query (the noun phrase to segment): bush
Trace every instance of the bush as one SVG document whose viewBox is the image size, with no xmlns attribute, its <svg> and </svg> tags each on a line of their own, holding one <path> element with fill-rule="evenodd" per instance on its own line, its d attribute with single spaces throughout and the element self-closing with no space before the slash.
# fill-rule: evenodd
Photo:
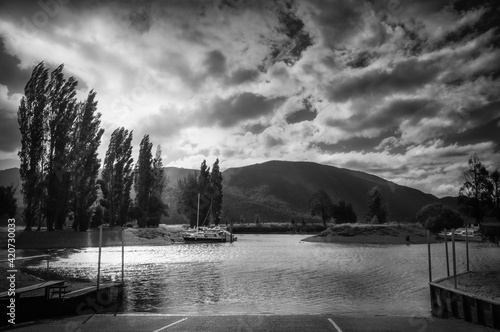
<svg viewBox="0 0 500 332">
<path fill-rule="evenodd" d="M 423 207 L 416 215 L 417 221 L 423 225 L 423 227 L 429 230 L 434 233 L 438 233 L 444 229 L 451 229 L 461 227 L 464 225 L 464 221 L 460 214 L 459 214 L 450 208 L 439 203 L 435 204 L 431 204 Z"/>
</svg>

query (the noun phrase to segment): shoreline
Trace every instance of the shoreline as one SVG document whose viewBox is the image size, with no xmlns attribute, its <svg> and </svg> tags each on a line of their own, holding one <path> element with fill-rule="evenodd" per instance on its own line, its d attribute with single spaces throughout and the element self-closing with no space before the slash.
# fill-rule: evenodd
<svg viewBox="0 0 500 332">
<path fill-rule="evenodd" d="M 394 223 L 384 224 L 337 224 L 330 227 L 324 231 L 314 236 L 308 237 L 302 241 L 309 242 L 334 243 L 369 244 L 398 245 L 427 244 L 427 233 L 424 228 L 417 224 L 398 224 Z M 438 243 L 443 241 L 436 239 L 436 235 L 432 235 L 430 239 L 430 243 Z"/>
<path fill-rule="evenodd" d="M 27 232 L 16 228 L 15 243 L 16 249 L 69 249 L 82 248 L 99 247 L 99 229 L 90 229 L 85 232 L 78 232 L 71 229 L 48 231 L 45 228 L 40 231 L 34 230 Z M 122 235 L 124 246 L 153 246 L 168 245 L 176 243 L 184 243 L 181 233 L 185 230 L 183 225 L 166 225 L 162 224 L 155 228 L 124 228 L 122 232 L 121 227 L 109 228 L 103 228 L 102 235 L 102 247 L 122 246 Z M 0 230 L 0 238 L 6 237 L 6 233 Z M 0 249 L 6 249 L 7 243 Z"/>
</svg>

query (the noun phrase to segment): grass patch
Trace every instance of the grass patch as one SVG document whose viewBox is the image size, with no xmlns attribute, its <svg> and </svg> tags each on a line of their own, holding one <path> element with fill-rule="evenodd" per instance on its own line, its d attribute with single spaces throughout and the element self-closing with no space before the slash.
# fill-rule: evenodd
<svg viewBox="0 0 500 332">
<path fill-rule="evenodd" d="M 233 233 L 238 234 L 248 233 L 265 234 L 271 233 L 278 234 L 315 234 L 323 231 L 327 228 L 322 224 L 308 224 L 304 225 L 300 223 L 293 225 L 290 223 L 284 223 L 270 222 L 272 223 L 248 224 L 233 224 Z M 229 226 L 226 228 L 229 230 Z"/>
</svg>

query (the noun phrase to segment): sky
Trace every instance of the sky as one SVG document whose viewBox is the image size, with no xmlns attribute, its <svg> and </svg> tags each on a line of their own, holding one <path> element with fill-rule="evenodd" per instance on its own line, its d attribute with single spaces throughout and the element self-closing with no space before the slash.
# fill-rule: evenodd
<svg viewBox="0 0 500 332">
<path fill-rule="evenodd" d="M 308 161 L 366 172 L 440 197 L 457 195 L 468 160 L 474 153 L 491 170 L 500 167 L 500 28 L 500 15 L 497 1 L 387 0 L 383 1 L 313 0 L 296 1 L 194 0 L 149 1 L 71 0 L 10 1 L 2 0 L 0 4 L 0 170 L 19 166 L 20 135 L 17 119 L 17 111 L 27 82 L 35 65 L 42 61 L 52 70 L 64 63 L 66 78 L 73 76 L 79 81 L 77 99 L 84 100 L 91 89 L 95 89 L 104 132 L 99 152 L 103 160 L 112 131 L 121 126 L 133 131 L 135 161 L 141 138 L 148 133 L 154 145 L 161 145 L 164 165 L 198 169 L 204 158 L 210 166 L 218 157 L 222 170 L 273 160 Z"/>
</svg>

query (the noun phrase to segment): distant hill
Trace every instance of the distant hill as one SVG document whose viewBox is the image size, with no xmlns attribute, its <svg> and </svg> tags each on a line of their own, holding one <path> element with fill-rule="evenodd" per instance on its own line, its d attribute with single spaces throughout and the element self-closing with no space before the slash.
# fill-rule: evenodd
<svg viewBox="0 0 500 332">
<path fill-rule="evenodd" d="M 337 203 L 341 198 L 352 205 L 358 217 L 358 221 L 362 220 L 367 211 L 367 192 L 375 186 L 379 186 L 384 202 L 388 203 L 391 220 L 404 222 L 413 220 L 418 210 L 428 204 L 440 202 L 457 210 L 456 197 L 446 197 L 441 199 L 412 188 L 399 185 L 376 176 L 361 172 L 308 162 L 271 161 L 263 163 L 237 168 L 230 168 L 223 172 L 224 197 L 223 210 L 223 222 L 228 218 L 234 221 L 239 221 L 242 216 L 247 222 L 254 222 L 257 215 L 262 222 L 289 222 L 293 218 L 297 221 L 312 219 L 308 210 L 308 202 L 312 194 L 318 190 L 323 189 Z M 0 171 L 0 185 L 19 184 L 16 193 L 18 205 L 22 207 L 22 197 L 20 192 L 19 169 L 14 168 Z M 164 167 L 165 174 L 169 179 L 169 186 L 173 188 L 177 186 L 177 181 L 198 170 L 169 167 Z M 164 222 L 171 223 L 178 222 L 184 218 L 177 214 L 173 191 L 166 197 L 171 213 L 171 217 L 165 218 Z"/>
<path fill-rule="evenodd" d="M 309 217 L 308 202 L 312 194 L 316 191 L 322 189 L 337 203 L 341 198 L 352 205 L 358 217 L 358 221 L 362 220 L 367 211 L 367 192 L 377 185 L 381 192 L 384 202 L 388 202 L 391 220 L 403 222 L 413 220 L 417 211 L 422 207 L 431 203 L 439 202 L 438 198 L 415 189 L 399 185 L 376 176 L 361 172 L 308 162 L 271 161 L 260 164 L 226 170 L 223 174 L 224 180 L 224 204 L 223 211 L 227 217 L 238 220 L 242 214 L 245 219 L 253 221 L 257 213 L 262 221 L 289 221 L 293 218 Z"/>
</svg>

